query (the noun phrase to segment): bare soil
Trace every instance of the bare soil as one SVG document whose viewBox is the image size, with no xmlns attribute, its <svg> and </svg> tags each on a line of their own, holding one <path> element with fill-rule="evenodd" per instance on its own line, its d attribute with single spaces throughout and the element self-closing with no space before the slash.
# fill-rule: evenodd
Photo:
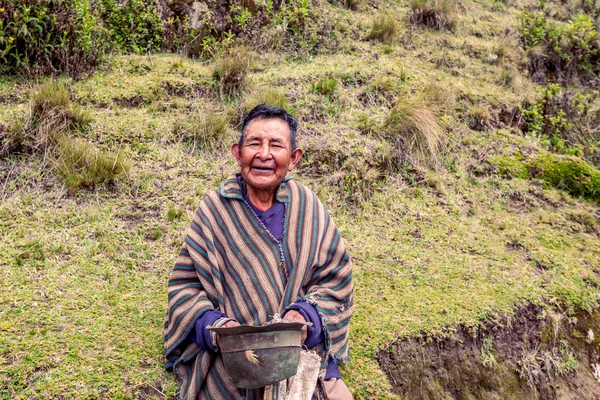
<svg viewBox="0 0 600 400">
<path fill-rule="evenodd" d="M 600 364 L 600 309 L 592 314 L 583 311 L 572 316 L 556 311 L 545 311 L 541 307 L 529 305 L 519 309 L 513 316 L 503 318 L 498 322 L 491 322 L 476 330 L 460 327 L 450 338 L 438 339 L 424 336 L 399 341 L 378 353 L 378 360 L 397 393 L 411 399 L 491 399 L 600 400 L 600 377 L 594 378 L 593 367 Z"/>
</svg>

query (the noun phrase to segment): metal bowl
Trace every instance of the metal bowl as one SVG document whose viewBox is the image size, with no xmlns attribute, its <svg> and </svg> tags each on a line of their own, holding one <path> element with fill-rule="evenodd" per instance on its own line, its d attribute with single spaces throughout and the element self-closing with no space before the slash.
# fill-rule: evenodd
<svg viewBox="0 0 600 400">
<path fill-rule="evenodd" d="M 225 368 L 238 388 L 251 389 L 264 387 L 286 379 L 296 374 L 299 362 L 301 346 L 301 328 L 312 323 L 286 322 L 279 322 L 273 324 L 257 327 L 244 325 L 226 328 L 206 328 L 215 332 L 219 335 L 219 344 Z"/>
</svg>

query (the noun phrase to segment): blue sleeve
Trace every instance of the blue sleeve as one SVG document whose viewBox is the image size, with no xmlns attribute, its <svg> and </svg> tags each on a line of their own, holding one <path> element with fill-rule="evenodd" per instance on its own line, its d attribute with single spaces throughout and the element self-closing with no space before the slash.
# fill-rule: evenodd
<svg viewBox="0 0 600 400">
<path fill-rule="evenodd" d="M 205 328 L 215 323 L 220 318 L 226 316 L 221 311 L 215 310 L 211 310 L 203 313 L 199 319 L 196 322 L 194 327 L 188 336 L 188 340 L 197 343 L 201 349 L 206 350 L 215 351 L 212 345 L 211 338 L 211 332 Z"/>
<path fill-rule="evenodd" d="M 324 340 L 323 328 L 321 320 L 315 308 L 307 302 L 297 302 L 286 308 L 283 314 L 284 316 L 287 311 L 294 310 L 300 312 L 307 322 L 311 322 L 313 325 L 307 327 L 307 337 L 304 343 L 307 348 L 313 347 L 320 343 Z"/>
</svg>

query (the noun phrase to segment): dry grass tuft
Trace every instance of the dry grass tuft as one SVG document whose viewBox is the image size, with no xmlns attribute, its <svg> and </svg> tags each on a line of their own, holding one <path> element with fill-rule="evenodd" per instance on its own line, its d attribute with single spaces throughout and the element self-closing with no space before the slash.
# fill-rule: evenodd
<svg viewBox="0 0 600 400">
<path fill-rule="evenodd" d="M 71 103 L 68 90 L 63 83 L 55 81 L 50 81 L 40 86 L 34 94 L 30 106 L 30 115 L 23 121 L 14 121 L 5 129 L 3 142 L 0 148 L 0 154 L 5 156 L 17 151 L 30 152 L 52 152 L 57 143 L 57 138 L 70 130 L 83 128 L 91 122 L 91 118 L 81 108 Z"/>
<path fill-rule="evenodd" d="M 216 111 L 208 107 L 203 107 L 195 112 L 188 118 L 183 119 L 175 124 L 173 131 L 176 140 L 185 142 L 192 146 L 192 153 L 197 149 L 210 151 L 222 149 L 227 142 L 228 123 L 229 119 L 227 115 Z"/>
<path fill-rule="evenodd" d="M 414 166 L 425 165 L 436 168 L 439 164 L 441 152 L 447 140 L 447 131 L 437 121 L 433 113 L 422 105 L 400 100 L 391 110 L 384 124 L 383 137 L 394 140 L 396 145 L 397 158 L 400 163 L 407 163 Z"/>
<path fill-rule="evenodd" d="M 455 27 L 455 13 L 456 15 L 455 3 L 451 0 L 410 0 L 409 7 L 410 7 L 410 11 L 407 17 L 409 23 L 426 27 L 438 30 L 448 29 L 451 30 Z"/>
<path fill-rule="evenodd" d="M 218 85 L 220 95 L 222 99 L 239 95 L 245 87 L 247 74 L 249 69 L 252 58 L 252 51 L 246 47 L 234 47 L 218 58 L 213 70 L 213 78 Z"/>
<path fill-rule="evenodd" d="M 111 182 L 125 175 L 129 169 L 124 156 L 121 152 L 113 153 L 97 149 L 92 143 L 74 139 L 69 136 L 74 130 L 83 128 L 91 122 L 90 117 L 76 105 L 71 103 L 68 90 L 64 84 L 54 81 L 50 81 L 39 88 L 35 93 L 31 101 L 29 117 L 22 121 L 13 121 L 9 127 L 2 132 L 3 139 L 0 149 L 0 155 L 5 156 L 18 151 L 43 154 L 45 162 L 50 159 L 57 174 L 72 190 L 81 187 L 91 187 L 98 184 Z"/>
<path fill-rule="evenodd" d="M 379 14 L 373 21 L 373 25 L 368 35 L 367 34 L 367 39 L 374 40 L 378 40 L 384 43 L 393 43 L 397 37 L 400 28 L 396 16 L 392 14 Z"/>
<path fill-rule="evenodd" d="M 129 165 L 126 161 L 123 152 L 110 152 L 97 149 L 93 144 L 80 140 L 62 137 L 57 140 L 58 155 L 56 162 L 55 168 L 58 175 L 69 188 L 74 189 L 82 187 L 87 188 L 93 187 L 99 184 L 108 183 L 112 182 L 126 175 L 129 169 Z"/>
</svg>

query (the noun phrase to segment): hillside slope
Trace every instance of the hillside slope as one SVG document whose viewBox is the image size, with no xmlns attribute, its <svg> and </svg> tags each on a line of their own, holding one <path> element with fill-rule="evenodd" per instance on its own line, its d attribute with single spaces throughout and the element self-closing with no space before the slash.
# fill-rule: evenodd
<svg viewBox="0 0 600 400">
<path fill-rule="evenodd" d="M 568 315 L 584 311 L 597 313 L 600 296 L 600 210 L 595 192 L 579 192 L 567 184 L 568 175 L 555 184 L 539 163 L 546 157 L 553 166 L 564 160 L 583 160 L 583 154 L 559 154 L 542 136 L 523 134 L 519 106 L 537 100 L 540 88 L 525 71 L 526 55 L 517 42 L 518 17 L 526 4 L 467 0 L 460 3 L 452 30 L 434 30 L 409 24 L 407 2 L 364 3 L 355 11 L 327 3 L 314 4 L 315 11 L 336 24 L 317 53 L 296 58 L 290 53 L 264 50 L 254 54 L 242 95 L 223 96 L 213 72 L 219 60 L 197 61 L 175 54 L 114 56 L 92 76 L 76 81 L 64 78 L 72 103 L 79 105 L 93 120 L 87 128 L 71 131 L 73 137 L 89 141 L 101 149 L 123 152 L 130 165 L 127 178 L 87 189 L 69 187 L 56 173 L 58 167 L 46 153 L 15 152 L 0 159 L 0 398 L 172 398 L 177 388 L 173 377 L 163 371 L 162 341 L 167 279 L 196 206 L 202 198 L 236 169 L 227 144 L 237 140 L 237 125 L 245 109 L 263 100 L 268 90 L 279 101 L 287 100 L 301 125 L 299 141 L 307 156 L 293 176 L 314 190 L 328 208 L 347 243 L 355 264 L 356 308 L 351 330 L 351 363 L 341 372 L 358 399 L 402 398 L 378 362 L 380 350 L 393 351 L 398 339 L 420 336 L 445 338 L 460 328 L 470 330 L 528 304 L 558 309 Z M 395 139 L 389 116 L 396 104 L 427 111 L 448 136 L 435 164 L 432 153 L 406 161 L 404 151 L 409 144 Z M 0 135 L 15 121 L 27 121 L 31 100 L 39 83 L 16 77 L 0 77 Z M 225 133 L 203 144 L 189 139 L 193 126 L 210 109 L 226 117 Z M 397 16 L 399 32 L 390 44 L 367 38 L 374 21 L 384 14 Z M 572 82 L 565 87 L 585 95 L 595 90 Z M 599 172 L 589 160 L 590 175 L 573 177 L 578 185 Z M 591 101 L 592 110 L 597 110 L 598 99 Z"/>
</svg>

